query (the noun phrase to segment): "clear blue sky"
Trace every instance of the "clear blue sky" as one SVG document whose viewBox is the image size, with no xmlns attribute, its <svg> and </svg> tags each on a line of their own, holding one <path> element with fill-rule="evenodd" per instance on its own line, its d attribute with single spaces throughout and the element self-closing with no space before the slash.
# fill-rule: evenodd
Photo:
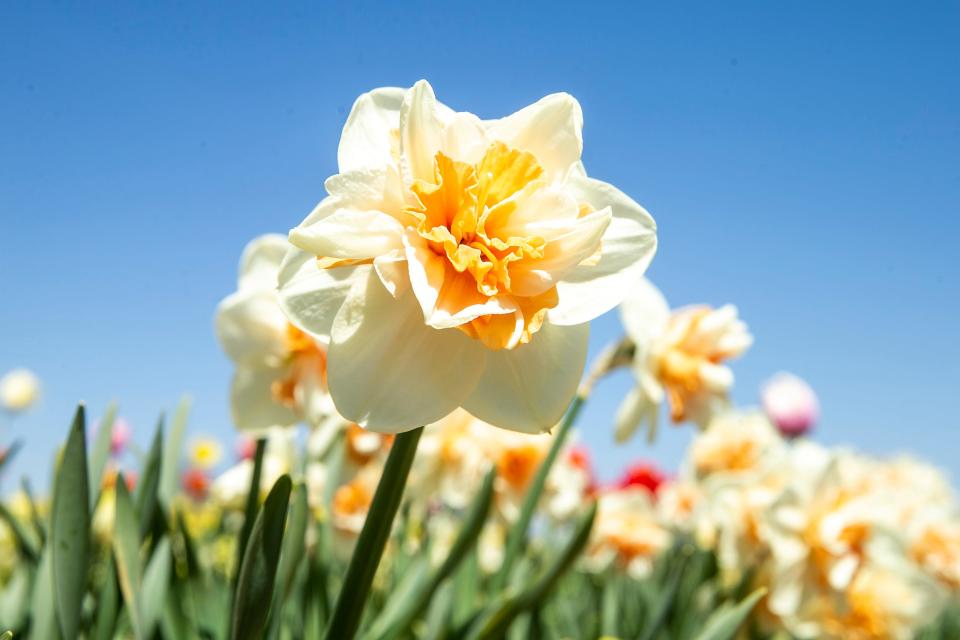
<svg viewBox="0 0 960 640">
<path fill-rule="evenodd" d="M 354 97 L 370 88 L 429 79 L 447 104 L 488 117 L 504 115 L 550 92 L 569 91 L 581 101 L 585 116 L 585 163 L 591 174 L 620 186 L 650 210 L 659 224 L 660 250 L 649 273 L 674 304 L 736 302 L 758 341 L 736 366 L 738 402 L 755 403 L 761 381 L 782 368 L 806 377 L 821 395 L 824 416 L 818 436 L 877 452 L 912 450 L 958 472 L 960 382 L 960 258 L 960 6 L 956 3 L 704 3 L 698 8 L 600 7 L 600 3 L 424 4 L 402 9 L 391 4 L 310 5 L 175 3 L 149 8 L 141 3 L 30 3 L 5 3 L 0 10 L 0 371 L 28 365 L 45 381 L 42 405 L 0 433 L 2 443 L 22 435 L 28 444 L 4 490 L 26 471 L 42 482 L 54 445 L 63 438 L 74 402 L 84 398 L 95 416 L 114 397 L 145 442 L 159 409 L 170 409 L 184 391 L 194 395 L 193 430 L 231 435 L 226 395 L 231 368 L 211 332 L 214 305 L 233 288 L 239 251 L 257 233 L 289 230 L 323 195 L 322 180 L 335 171 L 338 135 Z M 626 448 L 613 447 L 609 423 L 630 378 L 622 373 L 601 386 L 581 425 L 584 440 L 594 447 L 606 478 L 630 458 L 647 457 L 675 466 L 690 430 L 668 431 L 652 449 L 638 439 Z M 593 350 L 620 335 L 613 313 L 594 324 Z"/>
</svg>

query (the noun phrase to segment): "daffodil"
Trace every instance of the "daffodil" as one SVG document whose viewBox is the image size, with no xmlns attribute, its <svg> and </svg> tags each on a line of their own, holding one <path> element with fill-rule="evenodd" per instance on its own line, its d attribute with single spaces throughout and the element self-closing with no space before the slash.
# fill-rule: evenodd
<svg viewBox="0 0 960 640">
<path fill-rule="evenodd" d="M 655 223 L 643 208 L 613 186 L 586 176 L 582 163 L 582 109 L 569 94 L 553 94 L 505 118 L 485 121 L 469 113 L 455 112 L 437 101 L 431 86 L 422 80 L 409 89 L 384 88 L 363 95 L 356 101 L 344 127 L 338 152 L 339 173 L 325 181 L 328 196 L 288 236 L 295 249 L 287 255 L 280 273 L 282 305 L 293 325 L 329 343 L 327 382 L 340 414 L 374 431 L 401 432 L 438 420 L 459 407 L 496 426 L 527 432 L 540 432 L 556 425 L 576 390 L 586 356 L 588 321 L 616 306 L 641 277 L 656 250 Z"/>
<path fill-rule="evenodd" d="M 624 400 L 617 414 L 616 435 L 619 441 L 627 440 L 640 425 L 647 425 L 651 438 L 655 432 L 660 405 L 667 400 L 674 424 L 689 420 L 704 427 L 712 415 L 727 404 L 727 394 L 733 383 L 733 373 L 723 362 L 742 354 L 752 343 L 753 339 L 731 304 L 716 309 L 706 306 L 690 306 L 672 311 L 660 291 L 645 278 L 634 287 L 622 305 L 622 317 L 628 335 L 634 346 L 633 369 L 637 384 Z"/>
<path fill-rule="evenodd" d="M 592 571 L 602 571 L 611 566 L 618 566 L 635 578 L 643 578 L 651 573 L 656 559 L 671 544 L 673 537 L 670 531 L 659 519 L 651 501 L 651 493 L 643 487 L 630 487 L 603 492 L 599 495 L 597 517 L 585 555 L 585 566 Z"/>
<path fill-rule="evenodd" d="M 330 412 L 331 408 L 325 385 L 326 369 L 326 354 L 321 344 L 290 323 L 280 309 L 277 289 L 278 273 L 282 259 L 289 247 L 285 237 L 273 234 L 259 237 L 248 244 L 241 259 L 238 290 L 223 300 L 218 307 L 215 322 L 216 333 L 224 350 L 236 366 L 231 389 L 231 407 L 235 425 L 242 431 L 262 432 L 272 427 L 293 425 L 300 421 L 317 424 Z"/>
<path fill-rule="evenodd" d="M 25 411 L 35 404 L 39 398 L 40 392 L 40 382 L 36 375 L 30 370 L 21 368 L 12 370 L 0 378 L 0 408 L 12 413 L 17 413 Z"/>
</svg>

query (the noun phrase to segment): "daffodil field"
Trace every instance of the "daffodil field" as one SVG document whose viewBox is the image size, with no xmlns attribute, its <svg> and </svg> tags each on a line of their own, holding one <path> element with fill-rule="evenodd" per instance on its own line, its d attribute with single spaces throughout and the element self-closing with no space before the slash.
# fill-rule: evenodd
<svg viewBox="0 0 960 640">
<path fill-rule="evenodd" d="M 879 458 L 818 443 L 812 430 L 820 412 L 813 389 L 795 375 L 779 374 L 764 387 L 759 409 L 733 405 L 734 359 L 746 355 L 754 339 L 734 305 L 673 307 L 644 274 L 657 249 L 656 223 L 630 196 L 588 174 L 581 160 L 583 113 L 573 97 L 557 93 L 506 117 L 490 121 L 448 108 L 424 80 L 407 89 L 379 88 L 359 97 L 347 118 L 337 153 L 339 172 L 324 183 L 328 195 L 289 234 L 255 237 L 241 255 L 237 287 L 214 312 L 216 337 L 235 366 L 229 401 L 239 440 L 231 455 L 216 441 L 191 437 L 188 399 L 159 421 L 148 449 L 133 453 L 130 429 L 113 407 L 79 407 L 65 422 L 48 495 L 38 495 L 26 480 L 0 504 L 0 629 L 20 638 L 433 640 L 612 639 L 656 640 L 960 638 L 960 505 L 942 471 L 910 457 Z M 648 460 L 659 428 L 686 428 L 696 432 L 676 474 L 650 463 L 632 464 L 614 481 L 602 481 L 577 431 L 601 429 Z M 630 369 L 636 382 L 606 424 L 580 424 L 581 410 L 608 373 Z M 30 409 L 40 383 L 27 371 L 13 371 L 0 381 L 0 401 L 10 414 Z M 618 307 L 624 333 L 587 363 L 588 322 Z M 0 470 L 17 455 L 18 443 L 0 456 Z"/>
</svg>

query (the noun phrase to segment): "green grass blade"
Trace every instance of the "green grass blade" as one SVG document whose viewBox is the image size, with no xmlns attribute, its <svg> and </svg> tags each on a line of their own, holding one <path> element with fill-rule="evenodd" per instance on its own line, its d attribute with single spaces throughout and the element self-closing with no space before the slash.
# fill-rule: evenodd
<svg viewBox="0 0 960 640">
<path fill-rule="evenodd" d="M 393 522 L 401 502 L 406 483 L 423 429 L 419 428 L 396 435 L 366 519 L 356 544 L 325 636 L 326 640 L 352 640 L 357 633 L 372 583 L 392 528 Z"/>
<path fill-rule="evenodd" d="M 404 598 L 395 595 L 371 629 L 370 636 L 374 638 L 393 638 L 405 631 L 418 615 L 427 610 L 430 601 L 443 581 L 453 573 L 474 546 L 481 532 L 493 500 L 496 471 L 493 467 L 487 474 L 481 487 L 471 504 L 464 518 L 460 530 L 445 559 L 428 579 L 416 583 L 416 588 Z"/>
<path fill-rule="evenodd" d="M 503 561 L 493 580 L 493 587 L 495 591 L 502 589 L 508 582 L 513 565 L 526 543 L 527 533 L 536 508 L 544 489 L 548 475 L 560 452 L 584 402 L 584 397 L 578 394 L 572 402 L 559 426 L 548 453 L 539 467 L 523 500 L 518 518 L 510 529 L 506 541 Z"/>
<path fill-rule="evenodd" d="M 284 604 L 292 589 L 296 571 L 304 557 L 305 540 L 308 511 L 308 507 L 306 486 L 302 483 L 298 483 L 292 490 L 288 528 L 285 534 L 276 577 L 276 587 L 271 608 L 270 632 L 268 637 L 275 638 L 279 636 L 280 626 Z"/>
<path fill-rule="evenodd" d="M 253 525 L 240 569 L 233 611 L 231 634 L 232 640 L 252 640 L 262 638 L 269 611 L 269 605 L 272 599 L 283 539 L 291 488 L 291 479 L 285 474 L 274 485 L 267 497 Z"/>
<path fill-rule="evenodd" d="M 90 507 L 92 513 L 99 498 L 103 475 L 111 450 L 112 434 L 117 411 L 116 403 L 111 403 L 101 419 L 89 458 L 89 469 Z"/>
<path fill-rule="evenodd" d="M 13 536 L 16 547 L 25 559 L 31 564 L 36 564 L 40 559 L 40 548 L 34 538 L 16 516 L 11 513 L 6 505 L 0 502 L 0 519 L 7 524 Z"/>
<path fill-rule="evenodd" d="M 140 538 L 144 539 L 151 528 L 159 506 L 158 492 L 161 472 L 163 443 L 163 430 L 164 418 L 161 414 L 144 466 L 142 475 L 135 488 L 134 501 L 138 515 Z"/>
<path fill-rule="evenodd" d="M 759 601 L 768 592 L 764 587 L 756 590 L 739 603 L 733 606 L 720 608 L 709 617 L 700 633 L 696 636 L 696 640 L 732 640 L 740 627 L 745 621 Z"/>
<path fill-rule="evenodd" d="M 90 636 L 92 640 L 111 640 L 113 637 L 120 605 L 118 581 L 116 575 L 116 563 L 112 554 L 107 562 L 107 571 L 97 602 L 97 611 L 93 628 Z"/>
<path fill-rule="evenodd" d="M 156 547 L 143 575 L 141 599 L 143 632 L 145 637 L 151 638 L 154 630 L 162 615 L 166 602 L 171 573 L 171 556 L 170 543 L 168 537 L 163 537 Z"/>
<path fill-rule="evenodd" d="M 139 599 L 141 584 L 139 520 L 133 502 L 126 487 L 126 483 L 121 473 L 116 480 L 116 503 L 115 528 L 113 542 L 114 552 L 121 591 L 135 636 L 139 640 L 145 640 Z"/>
<path fill-rule="evenodd" d="M 51 547 L 47 546 L 43 551 L 35 580 L 31 605 L 31 637 L 54 640 L 61 637 L 56 614 L 53 590 L 53 580 Z"/>
<path fill-rule="evenodd" d="M 186 396 L 181 399 L 171 422 L 169 433 L 163 447 L 163 451 L 158 495 L 161 505 L 166 512 L 171 511 L 173 499 L 177 494 L 179 486 L 179 474 L 180 460 L 191 404 L 190 398 Z"/>
<path fill-rule="evenodd" d="M 84 406 L 80 405 L 76 412 L 55 480 L 51 518 L 51 555 L 54 594 L 60 629 L 64 638 L 78 637 L 82 602 L 86 590 L 88 569 L 90 561 L 90 518 Z"/>
</svg>

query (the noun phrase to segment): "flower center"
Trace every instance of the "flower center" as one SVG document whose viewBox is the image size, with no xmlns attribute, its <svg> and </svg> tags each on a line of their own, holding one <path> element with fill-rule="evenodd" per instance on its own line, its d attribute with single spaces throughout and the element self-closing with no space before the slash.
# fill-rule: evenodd
<svg viewBox="0 0 960 640">
<path fill-rule="evenodd" d="M 410 187 L 418 202 L 405 208 L 410 217 L 408 225 L 423 239 L 434 254 L 444 259 L 445 276 L 439 303 L 453 311 L 484 302 L 493 297 L 510 300 L 516 307 L 513 313 L 485 314 L 458 326 L 468 335 L 481 340 L 491 349 L 510 348 L 529 341 L 542 324 L 548 309 L 556 306 L 558 299 L 555 285 L 531 295 L 523 295 L 514 286 L 514 268 L 543 259 L 547 240 L 540 235 L 530 234 L 518 220 L 517 212 L 528 196 L 546 185 L 543 169 L 532 154 L 498 142 L 491 144 L 477 164 L 458 162 L 439 152 L 435 155 L 435 174 L 432 182 L 418 180 Z"/>
<path fill-rule="evenodd" d="M 676 339 L 655 358 L 654 371 L 665 387 L 671 413 L 671 418 L 676 424 L 688 419 L 690 406 L 695 397 L 703 392 L 707 386 L 703 376 L 705 366 L 717 364 L 725 359 L 726 354 L 716 353 L 698 335 L 701 323 L 712 312 L 708 307 L 694 311 L 692 317 L 685 318 L 687 325 Z M 671 320 L 671 324 L 676 325 L 676 315 Z M 668 327 L 667 332 L 670 335 L 672 327 Z"/>
</svg>

